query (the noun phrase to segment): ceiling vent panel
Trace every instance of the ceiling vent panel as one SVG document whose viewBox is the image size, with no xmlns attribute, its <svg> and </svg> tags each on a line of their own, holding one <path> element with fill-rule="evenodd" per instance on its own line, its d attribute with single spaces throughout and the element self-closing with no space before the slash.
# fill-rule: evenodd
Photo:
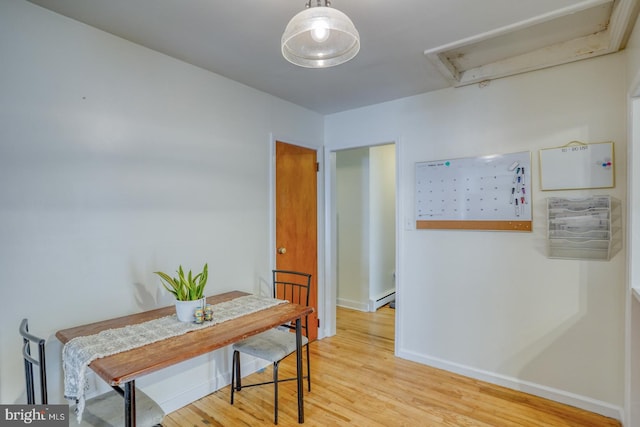
<svg viewBox="0 0 640 427">
<path fill-rule="evenodd" d="M 425 51 L 426 56 L 455 87 L 462 86 L 589 58 L 623 50 L 637 17 L 640 0 L 589 0 L 574 6 L 546 15 L 518 23 L 447 45 Z"/>
</svg>

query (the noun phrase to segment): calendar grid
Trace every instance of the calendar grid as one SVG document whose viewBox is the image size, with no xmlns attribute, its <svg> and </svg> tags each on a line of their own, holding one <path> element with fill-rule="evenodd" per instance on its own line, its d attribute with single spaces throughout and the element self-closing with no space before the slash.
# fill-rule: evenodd
<svg viewBox="0 0 640 427">
<path fill-rule="evenodd" d="M 530 196 L 531 170 L 531 152 L 518 153 L 470 158 L 451 159 L 416 163 L 416 221 L 420 223 L 434 221 L 441 221 L 454 224 L 459 221 L 483 221 L 498 222 L 505 221 L 504 229 L 512 229 L 513 222 L 528 222 L 530 227 L 532 213 Z M 468 225 L 453 226 L 453 228 L 468 228 Z"/>
</svg>

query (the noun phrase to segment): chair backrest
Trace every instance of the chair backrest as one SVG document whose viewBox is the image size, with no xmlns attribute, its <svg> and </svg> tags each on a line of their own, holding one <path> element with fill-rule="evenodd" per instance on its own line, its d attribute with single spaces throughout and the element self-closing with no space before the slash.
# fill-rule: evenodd
<svg viewBox="0 0 640 427">
<path fill-rule="evenodd" d="M 310 294 L 311 274 L 287 270 L 273 270 L 273 294 L 274 298 L 284 299 L 294 304 L 308 306 Z M 306 315 L 301 322 L 303 332 L 307 337 L 307 328 L 308 318 Z M 294 326 L 289 324 L 290 325 L 284 325 L 293 330 Z"/>
<path fill-rule="evenodd" d="M 41 404 L 48 404 L 46 374 L 45 340 L 29 333 L 28 324 L 28 319 L 23 319 L 20 325 L 19 331 L 21 336 L 23 337 L 22 356 L 24 360 L 27 401 L 28 404 L 36 404 L 35 397 L 34 365 L 38 367 L 39 373 L 39 377 Z M 37 357 L 34 357 L 31 353 L 31 342 L 38 346 Z"/>
</svg>

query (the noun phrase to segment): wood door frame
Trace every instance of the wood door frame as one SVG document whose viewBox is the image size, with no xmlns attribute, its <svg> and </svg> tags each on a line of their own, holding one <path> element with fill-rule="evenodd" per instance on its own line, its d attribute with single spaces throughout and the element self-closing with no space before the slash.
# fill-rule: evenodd
<svg viewBox="0 0 640 427">
<path fill-rule="evenodd" d="M 269 244 L 268 248 L 270 269 L 274 269 L 276 265 L 276 224 L 276 141 L 317 151 L 316 158 L 319 165 L 316 187 L 317 245 L 317 276 L 316 280 L 318 312 L 317 316 L 320 321 L 320 326 L 318 330 L 318 340 L 328 336 L 325 331 L 327 326 L 326 306 L 324 270 L 325 262 L 324 263 L 325 243 L 324 233 L 325 228 L 324 211 L 325 207 L 324 198 L 324 149 L 292 138 L 280 137 L 270 134 L 269 192 Z M 334 305 L 334 315 L 329 324 L 335 324 L 335 302 Z M 270 271 L 267 279 L 271 281 Z"/>
</svg>

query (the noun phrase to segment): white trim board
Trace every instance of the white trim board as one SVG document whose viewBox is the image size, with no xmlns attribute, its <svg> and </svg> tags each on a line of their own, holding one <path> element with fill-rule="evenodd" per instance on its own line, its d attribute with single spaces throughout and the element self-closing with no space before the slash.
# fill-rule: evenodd
<svg viewBox="0 0 640 427">
<path fill-rule="evenodd" d="M 433 357 L 425 356 L 412 352 L 404 350 L 399 350 L 397 356 L 403 358 L 413 361 L 468 377 L 531 394 L 540 397 L 579 408 L 611 418 L 618 420 L 622 420 L 623 408 L 601 401 L 561 390 L 507 376 L 501 375 L 491 372 L 485 371 Z"/>
<path fill-rule="evenodd" d="M 351 300 L 339 298 L 337 300 L 337 306 L 356 310 L 360 311 L 367 312 L 369 311 L 369 307 L 367 303 L 358 301 Z"/>
<path fill-rule="evenodd" d="M 575 5 L 442 46 L 427 50 L 423 53 L 449 81 L 452 86 L 458 87 L 594 57 L 619 51 L 624 48 L 637 17 L 640 4 L 639 0 L 586 0 Z"/>
</svg>

